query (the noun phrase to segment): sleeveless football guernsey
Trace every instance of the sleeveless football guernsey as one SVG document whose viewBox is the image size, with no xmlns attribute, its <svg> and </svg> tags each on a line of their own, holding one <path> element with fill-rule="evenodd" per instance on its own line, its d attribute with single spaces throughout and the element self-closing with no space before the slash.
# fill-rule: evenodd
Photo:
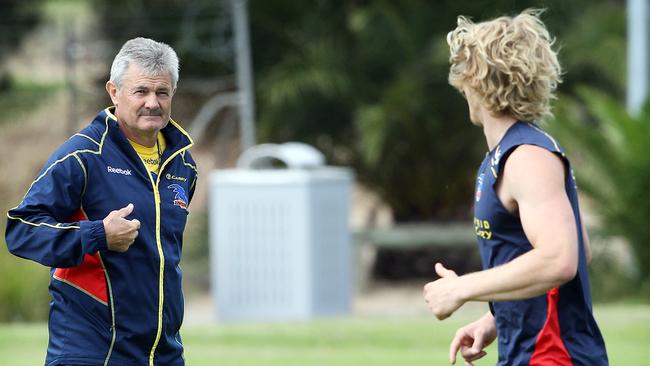
<svg viewBox="0 0 650 366">
<path fill-rule="evenodd" d="M 491 302 L 490 308 L 495 317 L 498 337 L 499 365 L 553 365 L 557 366 L 572 365 L 588 365 L 592 366 L 607 365 L 608 361 L 603 339 L 592 314 L 592 304 L 575 178 L 569 162 L 563 151 L 552 137 L 531 123 L 520 121 L 511 126 L 497 146 L 487 154 L 478 171 L 476 185 L 474 223 L 479 245 L 483 268 L 487 269 L 507 263 L 532 249 L 531 243 L 527 239 L 518 216 L 508 213 L 496 194 L 496 185 L 509 155 L 519 146 L 525 144 L 541 147 L 557 155 L 564 162 L 566 192 L 574 213 L 579 249 L 578 269 L 575 278 L 559 287 L 549 290 L 546 294 L 525 300 Z"/>
</svg>

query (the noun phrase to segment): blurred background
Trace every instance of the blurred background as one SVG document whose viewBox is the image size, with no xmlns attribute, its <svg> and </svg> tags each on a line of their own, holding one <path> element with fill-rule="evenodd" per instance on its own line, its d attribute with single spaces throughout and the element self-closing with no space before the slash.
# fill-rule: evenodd
<svg viewBox="0 0 650 366">
<path fill-rule="evenodd" d="M 18 204 L 35 176 L 54 149 L 111 103 L 104 89 L 114 55 L 126 40 L 140 35 L 168 43 L 176 50 L 182 63 L 172 116 L 193 135 L 200 177 L 186 231 L 183 260 L 186 309 L 184 332 L 188 365 L 268 363 L 280 365 L 443 364 L 456 327 L 485 312 L 485 304 L 471 304 L 443 324 L 430 317 L 421 297 L 422 285 L 434 278 L 433 263 L 440 260 L 461 274 L 480 268 L 471 222 L 475 172 L 487 150 L 481 130 L 470 124 L 465 99 L 447 84 L 448 48 L 444 36 L 455 27 L 457 15 L 466 15 L 478 21 L 536 6 L 548 9 L 542 17 L 556 40 L 565 74 L 554 106 L 555 118 L 543 124 L 569 152 L 582 194 L 581 201 L 595 256 L 590 268 L 597 320 L 601 323 L 613 364 L 643 365 L 643 348 L 650 338 L 650 237 L 648 189 L 650 185 L 650 107 L 643 91 L 638 101 L 629 102 L 629 83 L 648 80 L 648 2 L 629 0 L 645 8 L 639 28 L 629 31 L 628 2 L 621 0 L 476 1 L 376 0 L 251 1 L 203 0 L 1 0 L 0 11 L 0 212 Z M 242 151 L 253 143 L 284 143 L 290 140 L 309 144 L 322 153 L 328 166 L 348 167 L 353 174 L 349 204 L 350 306 L 345 315 L 289 322 L 219 323 L 211 290 L 209 205 L 211 172 L 234 168 Z M 12 366 L 41 364 L 45 355 L 49 269 L 12 256 L 3 248 L 0 252 L 0 351 Z M 239 3 L 246 18 L 250 51 L 249 111 L 242 111 L 235 100 L 244 87 L 238 78 L 234 5 Z M 630 75 L 628 44 L 640 32 L 643 65 Z M 494 364 L 495 345 L 486 360 L 477 364 Z"/>
</svg>

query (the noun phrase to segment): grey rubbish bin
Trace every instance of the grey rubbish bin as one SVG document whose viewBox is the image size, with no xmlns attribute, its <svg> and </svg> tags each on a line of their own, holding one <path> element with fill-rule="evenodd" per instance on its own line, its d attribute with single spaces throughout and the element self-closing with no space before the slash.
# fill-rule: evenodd
<svg viewBox="0 0 650 366">
<path fill-rule="evenodd" d="M 297 143 L 288 143 L 283 145 L 266 144 L 252 147 L 241 156 L 237 169 L 214 171 L 210 177 L 210 234 L 212 291 L 217 307 L 217 315 L 220 320 L 298 320 L 320 315 L 349 313 L 353 279 L 351 271 L 351 237 L 348 224 L 352 173 L 349 169 L 323 166 L 323 155 L 311 146 Z M 285 169 L 273 168 L 271 162 L 281 160 L 286 165 Z"/>
</svg>

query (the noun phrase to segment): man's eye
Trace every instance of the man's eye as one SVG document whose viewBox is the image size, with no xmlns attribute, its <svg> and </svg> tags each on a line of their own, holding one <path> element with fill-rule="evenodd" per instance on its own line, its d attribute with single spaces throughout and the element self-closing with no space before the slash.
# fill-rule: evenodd
<svg viewBox="0 0 650 366">
<path fill-rule="evenodd" d="M 141 95 L 145 93 L 145 90 L 137 90 L 136 89 L 135 94 Z"/>
</svg>

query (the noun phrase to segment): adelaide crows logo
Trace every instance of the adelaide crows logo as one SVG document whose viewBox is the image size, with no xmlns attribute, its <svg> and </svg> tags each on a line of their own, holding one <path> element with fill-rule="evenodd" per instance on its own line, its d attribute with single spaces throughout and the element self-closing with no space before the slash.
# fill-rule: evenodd
<svg viewBox="0 0 650 366">
<path fill-rule="evenodd" d="M 187 209 L 188 202 L 188 198 L 184 189 L 184 188 L 177 184 L 172 184 L 167 187 L 170 189 L 175 193 L 174 201 L 174 205 L 178 206 L 184 209 Z"/>
<path fill-rule="evenodd" d="M 479 202 L 481 197 L 483 184 L 484 178 L 484 173 L 481 173 L 479 177 L 477 179 L 477 186 L 476 190 L 475 197 L 476 202 Z"/>
</svg>

